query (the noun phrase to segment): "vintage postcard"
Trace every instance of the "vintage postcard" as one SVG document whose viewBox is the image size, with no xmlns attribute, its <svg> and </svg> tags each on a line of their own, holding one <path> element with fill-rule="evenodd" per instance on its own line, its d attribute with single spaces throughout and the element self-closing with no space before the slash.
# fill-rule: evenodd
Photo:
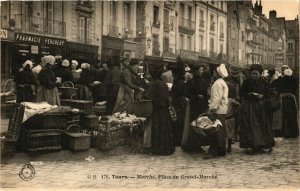
<svg viewBox="0 0 300 191">
<path fill-rule="evenodd" d="M 300 190 L 299 137 L 299 0 L 128 0 L 68 0 L 30 1 L 0 0 L 1 16 L 0 38 L 1 46 L 1 151 L 0 190 L 92 190 L 96 189 L 123 190 L 253 190 Z"/>
</svg>

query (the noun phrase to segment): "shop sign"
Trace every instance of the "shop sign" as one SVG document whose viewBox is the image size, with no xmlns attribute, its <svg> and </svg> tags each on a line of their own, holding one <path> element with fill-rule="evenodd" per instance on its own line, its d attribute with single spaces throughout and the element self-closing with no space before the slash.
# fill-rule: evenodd
<svg viewBox="0 0 300 191">
<path fill-rule="evenodd" d="M 0 29 L 0 38 L 4 38 L 4 39 L 8 38 L 8 31 L 6 30 Z"/>
<path fill-rule="evenodd" d="M 48 46 L 56 46 L 63 47 L 65 45 L 65 41 L 64 39 L 60 39 L 49 37 L 40 36 L 36 35 L 21 33 L 16 33 L 15 36 L 15 41 L 19 43 L 25 43 L 36 44 Z"/>
<path fill-rule="evenodd" d="M 183 58 L 193 60 L 199 60 L 199 54 L 196 52 L 185 50 L 180 50 L 180 57 Z"/>
</svg>

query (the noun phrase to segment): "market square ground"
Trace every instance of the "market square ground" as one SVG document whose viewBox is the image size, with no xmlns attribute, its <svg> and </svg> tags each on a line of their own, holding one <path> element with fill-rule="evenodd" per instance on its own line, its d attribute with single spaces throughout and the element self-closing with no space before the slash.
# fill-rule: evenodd
<svg viewBox="0 0 300 191">
<path fill-rule="evenodd" d="M 127 188 L 131 189 L 152 188 L 248 188 L 264 189 L 262 188 L 284 189 L 291 188 L 298 189 L 300 186 L 299 171 L 299 139 L 276 139 L 276 145 L 272 153 L 252 156 L 245 154 L 243 150 L 238 147 L 238 143 L 234 143 L 232 153 L 225 157 L 209 160 L 202 160 L 203 153 L 185 153 L 179 147 L 172 156 L 156 156 L 134 153 L 126 147 L 121 147 L 107 152 L 103 152 L 93 149 L 83 152 L 73 152 L 65 150 L 57 152 L 35 154 L 17 153 L 14 157 L 6 159 L 3 158 L 1 162 L 1 188 L 44 188 L 51 189 L 59 187 L 62 188 Z M 29 181 L 22 180 L 19 176 L 20 171 L 24 165 L 30 162 L 35 162 L 33 166 L 35 170 L 35 177 Z M 1 120 L 2 132 L 6 129 L 6 121 Z M 84 160 L 91 155 L 95 159 L 91 161 Z"/>
</svg>

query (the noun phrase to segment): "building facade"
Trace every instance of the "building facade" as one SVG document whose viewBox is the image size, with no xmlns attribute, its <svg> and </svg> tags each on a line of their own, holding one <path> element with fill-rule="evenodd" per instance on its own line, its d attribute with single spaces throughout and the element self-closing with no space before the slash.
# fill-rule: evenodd
<svg viewBox="0 0 300 191">
<path fill-rule="evenodd" d="M 287 65 L 297 72 L 299 72 L 299 21 L 298 17 L 294 20 L 287 20 L 286 23 L 287 42 L 286 57 Z"/>
</svg>

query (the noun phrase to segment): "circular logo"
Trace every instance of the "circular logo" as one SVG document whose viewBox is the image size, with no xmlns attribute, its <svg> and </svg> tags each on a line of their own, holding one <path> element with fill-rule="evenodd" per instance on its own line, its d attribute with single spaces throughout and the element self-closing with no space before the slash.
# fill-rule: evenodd
<svg viewBox="0 0 300 191">
<path fill-rule="evenodd" d="M 20 178 L 26 181 L 32 180 L 33 179 L 35 175 L 35 171 L 34 167 L 30 164 L 25 164 L 21 170 L 19 174 Z"/>
</svg>

